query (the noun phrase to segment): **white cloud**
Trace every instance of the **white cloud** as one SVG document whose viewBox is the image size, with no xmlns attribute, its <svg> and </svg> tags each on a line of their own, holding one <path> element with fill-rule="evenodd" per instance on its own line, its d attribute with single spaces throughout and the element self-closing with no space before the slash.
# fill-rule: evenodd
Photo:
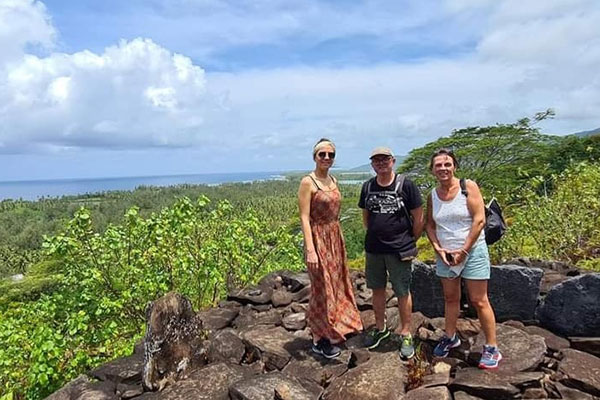
<svg viewBox="0 0 600 400">
<path fill-rule="evenodd" d="M 51 49 L 57 33 L 42 3 L 25 0 L 7 0 L 0 7 L 0 44 L 9 42 L 9 37 L 30 25 L 35 28 L 12 48 L 10 59 L 0 57 L 0 147 L 3 152 L 31 151 L 38 149 L 104 148 L 135 149 L 155 147 L 195 146 L 205 151 L 206 162 L 232 169 L 258 169 L 252 166 L 268 158 L 280 168 L 294 168 L 301 160 L 310 163 L 309 148 L 318 137 L 329 136 L 338 142 L 341 163 L 352 167 L 375 144 L 388 144 L 401 154 L 460 127 L 513 121 L 548 107 L 555 107 L 558 118 L 543 125 L 556 133 L 596 127 L 600 113 L 600 34 L 596 27 L 600 10 L 595 0 L 580 0 L 548 2 L 449 0 L 437 8 L 420 1 L 382 1 L 330 2 L 286 0 L 248 2 L 196 0 L 168 2 L 143 23 L 165 29 L 176 26 L 187 33 L 182 39 L 216 53 L 244 44 L 286 43 L 291 48 L 304 40 L 309 42 L 362 34 L 380 36 L 383 44 L 423 41 L 465 44 L 473 51 L 458 55 L 426 57 L 418 61 L 343 67 L 297 66 L 207 74 L 187 56 L 195 47 L 178 54 L 150 39 L 123 40 L 100 51 L 81 50 L 72 54 L 56 52 L 37 56 L 26 49 L 33 42 Z M 18 19 L 6 4 L 27 11 Z M 216 149 L 227 149 L 228 164 Z"/>
<path fill-rule="evenodd" d="M 161 146 L 181 146 L 199 143 L 202 118 L 197 115 L 203 111 L 205 84 L 204 71 L 182 55 L 174 54 L 147 39 L 138 38 L 130 41 L 121 41 L 118 45 L 107 47 L 102 55 L 84 51 L 72 54 L 54 53 L 46 57 L 25 54 L 20 60 L 5 64 L 0 77 L 0 114 L 3 124 L 0 134 L 4 152 L 33 150 L 46 147 L 106 147 L 121 148 Z"/>
<path fill-rule="evenodd" d="M 25 46 L 28 45 L 40 46 L 47 49 L 53 45 L 56 35 L 56 31 L 52 25 L 43 3 L 36 0 L 2 0 L 0 3 L 0 50 L 0 66 L 8 62 L 16 60 L 22 57 Z"/>
</svg>

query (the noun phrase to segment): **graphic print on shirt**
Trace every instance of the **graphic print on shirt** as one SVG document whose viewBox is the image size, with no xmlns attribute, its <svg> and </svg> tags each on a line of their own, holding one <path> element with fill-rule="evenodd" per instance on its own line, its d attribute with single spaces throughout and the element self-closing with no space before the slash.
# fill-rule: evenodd
<svg viewBox="0 0 600 400">
<path fill-rule="evenodd" d="M 386 191 L 382 192 L 378 192 L 370 194 L 366 201 L 366 208 L 370 213 L 381 214 L 392 214 L 396 213 L 400 211 L 398 195 L 396 192 Z"/>
</svg>

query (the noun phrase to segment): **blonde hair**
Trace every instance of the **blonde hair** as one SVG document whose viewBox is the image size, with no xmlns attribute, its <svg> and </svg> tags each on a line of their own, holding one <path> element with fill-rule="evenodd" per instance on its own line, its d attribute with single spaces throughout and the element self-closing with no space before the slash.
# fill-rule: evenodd
<svg viewBox="0 0 600 400">
<path fill-rule="evenodd" d="M 313 148 L 313 159 L 314 159 L 319 150 L 323 148 L 324 147 L 329 146 L 333 148 L 334 152 L 336 151 L 335 144 L 329 139 L 325 138 L 321 138 L 315 145 Z"/>
</svg>

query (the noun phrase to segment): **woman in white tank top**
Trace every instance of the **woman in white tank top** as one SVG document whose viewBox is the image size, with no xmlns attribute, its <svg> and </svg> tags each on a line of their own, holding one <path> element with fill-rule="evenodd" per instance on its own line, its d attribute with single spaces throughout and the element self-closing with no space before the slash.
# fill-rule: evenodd
<svg viewBox="0 0 600 400">
<path fill-rule="evenodd" d="M 437 254 L 436 273 L 441 279 L 445 300 L 445 335 L 433 351 L 436 357 L 446 357 L 452 348 L 458 347 L 461 343 L 456 331 L 457 320 L 459 315 L 461 288 L 461 278 L 465 279 L 470 301 L 476 310 L 486 339 L 479 364 L 479 368 L 488 369 L 497 368 L 502 356 L 497 347 L 495 317 L 487 295 L 488 280 L 490 275 L 490 262 L 483 229 L 485 222 L 485 210 L 482 196 L 476 182 L 466 180 L 467 197 L 462 193 L 459 179 L 453 175 L 459 164 L 451 150 L 441 149 L 432 156 L 429 168 L 439 183 L 428 197 L 426 232 Z"/>
</svg>

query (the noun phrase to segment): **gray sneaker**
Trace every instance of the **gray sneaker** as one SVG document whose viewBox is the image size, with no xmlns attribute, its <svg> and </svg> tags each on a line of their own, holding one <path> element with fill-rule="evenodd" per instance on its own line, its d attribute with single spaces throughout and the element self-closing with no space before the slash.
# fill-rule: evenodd
<svg viewBox="0 0 600 400">
<path fill-rule="evenodd" d="M 409 359 L 413 357 L 415 353 L 413 339 L 410 333 L 407 335 L 403 335 L 402 338 L 400 349 L 400 353 L 401 357 L 405 359 Z"/>
</svg>

